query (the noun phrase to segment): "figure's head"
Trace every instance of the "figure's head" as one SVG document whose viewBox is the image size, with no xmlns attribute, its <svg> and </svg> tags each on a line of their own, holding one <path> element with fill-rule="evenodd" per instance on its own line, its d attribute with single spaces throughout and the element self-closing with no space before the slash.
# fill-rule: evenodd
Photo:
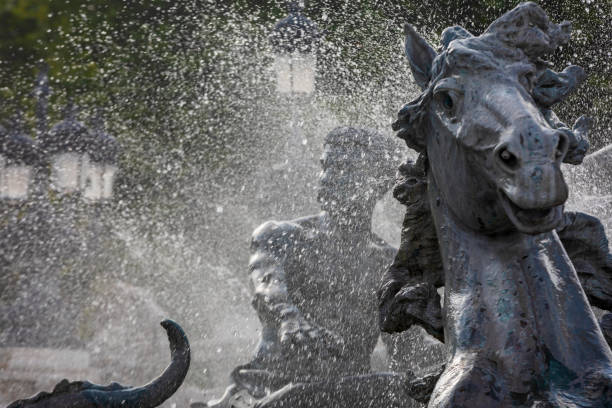
<svg viewBox="0 0 612 408">
<path fill-rule="evenodd" d="M 326 211 L 333 217 L 345 224 L 355 224 L 370 220 L 355 219 L 370 216 L 376 203 L 392 186 L 398 161 L 394 142 L 388 138 L 374 131 L 349 127 L 338 127 L 325 136 L 324 151 L 321 160 L 322 168 L 318 196 L 322 209 Z"/>
<path fill-rule="evenodd" d="M 406 51 L 415 79 L 424 91 L 416 100 L 403 107 L 394 127 L 409 146 L 427 155 L 431 174 L 439 189 L 441 197 L 455 217 L 471 228 L 487 232 L 496 232 L 512 229 L 531 234 L 552 230 L 559 222 L 568 191 L 559 167 L 569 149 L 568 129 L 555 129 L 546 119 L 542 111 L 566 96 L 583 78 L 583 71 L 577 66 L 558 74 L 550 71 L 540 57 L 551 52 L 569 39 L 570 23 L 552 24 L 541 7 L 533 3 L 523 3 L 497 20 L 478 38 L 460 27 L 451 27 L 443 33 L 441 50 L 438 55 L 410 26 L 406 27 Z"/>
</svg>

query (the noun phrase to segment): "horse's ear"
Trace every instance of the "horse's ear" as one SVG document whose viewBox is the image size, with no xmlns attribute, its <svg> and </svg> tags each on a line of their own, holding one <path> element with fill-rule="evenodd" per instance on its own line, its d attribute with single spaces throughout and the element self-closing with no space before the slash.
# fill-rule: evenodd
<svg viewBox="0 0 612 408">
<path fill-rule="evenodd" d="M 436 56 L 436 52 L 415 30 L 410 24 L 405 24 L 404 31 L 406 36 L 405 45 L 405 51 L 409 61 L 414 78 L 419 87 L 424 90 L 427 86 L 431 78 L 431 70 L 433 61 Z"/>
</svg>

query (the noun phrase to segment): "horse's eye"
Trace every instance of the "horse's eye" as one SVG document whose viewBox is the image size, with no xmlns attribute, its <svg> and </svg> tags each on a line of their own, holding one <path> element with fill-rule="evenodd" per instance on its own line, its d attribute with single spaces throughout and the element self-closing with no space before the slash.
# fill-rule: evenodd
<svg viewBox="0 0 612 408">
<path fill-rule="evenodd" d="M 436 94 L 436 99 L 437 97 L 438 102 L 443 109 L 449 113 L 453 113 L 455 106 L 456 105 L 452 95 L 447 91 L 441 91 Z"/>
<path fill-rule="evenodd" d="M 452 98 L 448 93 L 445 93 L 443 96 L 443 105 L 446 109 L 451 110 L 453 109 L 454 105 Z"/>
</svg>

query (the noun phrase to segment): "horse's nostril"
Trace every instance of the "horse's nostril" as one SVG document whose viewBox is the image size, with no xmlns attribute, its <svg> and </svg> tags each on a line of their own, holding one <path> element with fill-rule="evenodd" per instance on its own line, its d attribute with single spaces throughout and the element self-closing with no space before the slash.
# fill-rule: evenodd
<svg viewBox="0 0 612 408">
<path fill-rule="evenodd" d="M 555 150 L 555 160 L 562 161 L 565 156 L 568 150 L 569 146 L 568 140 L 567 136 L 563 133 L 558 133 L 558 141 Z"/>
<path fill-rule="evenodd" d="M 518 158 L 511 152 L 506 148 L 503 148 L 498 151 L 498 157 L 503 165 L 509 169 L 514 170 L 518 169 L 519 162 Z"/>
</svg>

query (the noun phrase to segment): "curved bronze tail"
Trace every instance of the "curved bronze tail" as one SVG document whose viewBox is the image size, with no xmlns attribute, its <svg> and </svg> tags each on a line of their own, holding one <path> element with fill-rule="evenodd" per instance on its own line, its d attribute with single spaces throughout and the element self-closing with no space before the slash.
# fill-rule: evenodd
<svg viewBox="0 0 612 408">
<path fill-rule="evenodd" d="M 15 401 L 6 408 L 58 408 L 62 407 L 79 408 L 152 408 L 160 405 L 177 391 L 187 374 L 190 364 L 190 346 L 187 338 L 181 327 L 174 321 L 168 319 L 161 322 L 162 327 L 166 330 L 170 344 L 171 356 L 171 362 L 161 375 L 150 383 L 140 387 L 125 387 L 113 382 L 107 386 L 102 386 L 86 382 L 69 382 L 65 380 L 56 385 L 52 393 L 41 392 L 30 399 Z"/>
</svg>

